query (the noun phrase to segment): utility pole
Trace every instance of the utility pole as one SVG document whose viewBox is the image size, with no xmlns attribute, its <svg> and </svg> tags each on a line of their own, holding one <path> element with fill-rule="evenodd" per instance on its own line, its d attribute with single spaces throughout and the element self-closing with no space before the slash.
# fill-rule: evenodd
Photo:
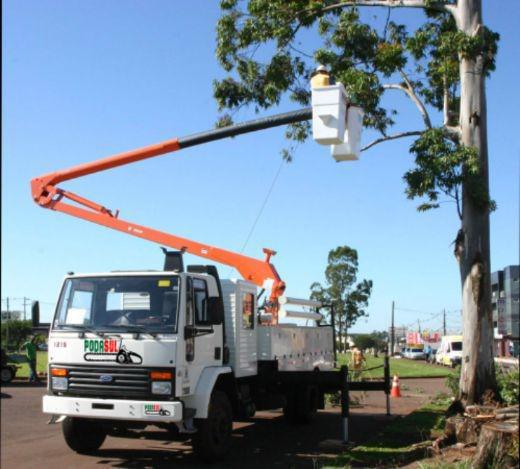
<svg viewBox="0 0 520 469">
<path fill-rule="evenodd" d="M 390 355 L 392 356 L 394 355 L 395 339 L 394 315 L 394 310 L 395 304 L 393 300 L 392 302 L 391 316 L 391 320 L 390 349 Z"/>
<path fill-rule="evenodd" d="M 24 315 L 23 317 L 25 322 L 26 318 L 26 309 L 27 303 L 30 299 L 24 296 L 23 299 L 23 308 Z"/>
</svg>

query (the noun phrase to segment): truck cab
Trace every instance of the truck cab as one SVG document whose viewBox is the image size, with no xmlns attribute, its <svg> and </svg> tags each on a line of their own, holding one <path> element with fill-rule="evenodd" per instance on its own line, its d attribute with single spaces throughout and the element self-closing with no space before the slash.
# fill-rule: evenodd
<svg viewBox="0 0 520 469">
<path fill-rule="evenodd" d="M 229 448 L 233 415 L 252 416 L 256 409 L 286 407 L 293 418 L 300 419 L 323 405 L 323 390 L 312 382 L 317 371 L 333 369 L 332 327 L 299 327 L 294 324 L 262 325 L 256 286 L 244 280 L 220 280 L 214 266 L 194 266 L 187 271 L 139 271 L 68 275 L 64 280 L 49 337 L 49 370 L 48 393 L 43 399 L 43 411 L 62 418 L 64 436 L 68 446 L 79 453 L 97 450 L 107 435 L 129 428 L 142 428 L 150 424 L 191 435 L 195 450 L 206 460 L 219 459 Z M 303 384 L 303 398 L 292 393 L 299 378 Z"/>
</svg>

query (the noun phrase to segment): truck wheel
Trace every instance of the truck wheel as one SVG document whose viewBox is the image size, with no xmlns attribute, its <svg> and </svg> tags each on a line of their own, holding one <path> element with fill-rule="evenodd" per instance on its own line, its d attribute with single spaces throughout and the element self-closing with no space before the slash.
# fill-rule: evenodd
<svg viewBox="0 0 520 469">
<path fill-rule="evenodd" d="M 307 386 L 299 391 L 293 391 L 287 395 L 287 403 L 283 410 L 285 418 L 292 423 L 299 424 L 311 422 L 317 411 L 319 399 L 319 394 L 317 388 L 314 386 Z"/>
<path fill-rule="evenodd" d="M 14 371 L 9 367 L 2 367 L 1 372 L 1 383 L 6 384 L 10 382 L 11 382 L 15 375 Z"/>
<path fill-rule="evenodd" d="M 66 442 L 69 447 L 70 448 L 78 453 L 84 454 L 88 454 L 99 449 L 103 443 L 107 435 L 106 431 L 102 426 L 94 424 L 93 422 L 88 420 L 79 418 L 67 417 L 62 424 L 62 431 Z"/>
<path fill-rule="evenodd" d="M 212 395 L 208 411 L 208 417 L 205 419 L 195 419 L 195 425 L 197 428 L 197 432 L 193 437 L 192 442 L 195 453 L 204 461 L 209 462 L 219 460 L 225 457 L 229 450 L 231 445 L 232 423 L 232 407 L 225 393 L 216 390 Z"/>
</svg>

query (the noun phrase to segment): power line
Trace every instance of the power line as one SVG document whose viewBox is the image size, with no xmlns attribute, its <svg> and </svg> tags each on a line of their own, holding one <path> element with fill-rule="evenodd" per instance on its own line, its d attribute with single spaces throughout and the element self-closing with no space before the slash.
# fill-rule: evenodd
<svg viewBox="0 0 520 469">
<path fill-rule="evenodd" d="M 437 313 L 418 310 L 413 309 L 396 307 L 395 309 L 399 311 L 409 312 L 421 314 L 433 315 L 437 314 Z"/>
<path fill-rule="evenodd" d="M 241 254 L 245 249 L 248 243 L 265 208 L 272 192 L 285 162 L 283 158 L 278 169 L 270 186 L 262 204 L 253 224 L 240 251 Z"/>
<path fill-rule="evenodd" d="M 252 236 L 254 231 L 271 195 L 285 162 L 286 161 L 282 159 L 269 188 L 253 223 L 239 252 L 243 253 Z M 229 277 L 235 268 L 231 268 L 228 275 Z"/>
</svg>

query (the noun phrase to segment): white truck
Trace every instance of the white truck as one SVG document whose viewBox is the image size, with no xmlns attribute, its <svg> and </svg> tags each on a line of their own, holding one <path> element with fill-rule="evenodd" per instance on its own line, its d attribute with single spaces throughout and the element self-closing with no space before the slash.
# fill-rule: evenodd
<svg viewBox="0 0 520 469">
<path fill-rule="evenodd" d="M 224 138 L 317 118 L 327 123 L 314 128 L 314 137 L 329 143 L 331 127 L 338 145 L 348 137 L 349 147 L 332 151 L 336 159 L 355 159 L 359 127 L 348 130 L 345 93 L 336 86 L 318 90 L 316 106 L 164 141 L 42 175 L 31 180 L 31 195 L 36 205 L 165 246 L 235 268 L 245 281 L 220 281 L 215 266 L 194 266 L 186 272 L 179 266 L 153 272 L 123 272 L 89 275 L 70 275 L 65 279 L 49 338 L 49 389 L 43 401 L 44 412 L 63 417 L 63 430 L 67 445 L 79 452 L 90 452 L 100 447 L 107 434 L 126 428 L 143 427 L 151 423 L 191 434 L 195 450 L 206 460 L 222 457 L 229 448 L 233 417 L 241 415 L 250 416 L 258 409 L 284 408 L 285 415 L 292 421 L 308 421 L 317 408 L 324 407 L 324 392 L 342 391 L 343 436 L 347 440 L 348 398 L 348 370 L 333 371 L 334 327 L 320 327 L 320 314 L 287 311 L 285 305 L 312 306 L 308 300 L 299 303 L 285 297 L 286 285 L 269 259 L 276 253 L 264 248 L 265 259 L 261 260 L 144 226 L 119 218 L 119 212 L 58 186 L 64 182 Z M 312 327 L 300 327 L 278 321 L 284 317 L 309 318 L 317 323 Z M 257 299 L 265 290 L 269 293 L 260 309 Z M 382 388 L 382 384 L 374 383 L 371 389 Z M 388 392 L 387 378 L 383 388 Z"/>
<path fill-rule="evenodd" d="M 306 327 L 289 324 L 267 325 L 257 297 L 257 286 L 243 280 L 220 280 L 215 266 L 190 266 L 187 272 L 171 271 L 118 272 L 82 275 L 69 275 L 65 278 L 49 337 L 49 368 L 48 393 L 43 399 L 43 412 L 62 417 L 64 438 L 70 448 L 83 454 L 97 450 L 109 434 L 117 435 L 126 429 L 137 429 L 153 425 L 191 435 L 194 449 L 202 459 L 211 460 L 222 458 L 230 448 L 233 418 L 251 417 L 257 410 L 283 407 L 285 416 L 292 422 L 309 422 L 316 410 L 324 407 L 324 392 L 339 390 L 339 371 L 334 371 L 333 327 L 318 324 Z M 312 318 L 319 319 L 317 313 L 309 313 Z"/>
</svg>

